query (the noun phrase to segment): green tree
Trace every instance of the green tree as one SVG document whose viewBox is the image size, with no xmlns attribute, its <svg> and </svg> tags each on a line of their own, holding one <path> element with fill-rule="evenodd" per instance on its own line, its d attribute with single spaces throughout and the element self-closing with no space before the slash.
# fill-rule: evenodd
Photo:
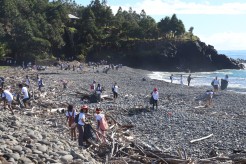
<svg viewBox="0 0 246 164">
<path fill-rule="evenodd" d="M 185 28 L 183 22 L 177 18 L 176 14 L 173 14 L 170 20 L 170 28 L 175 35 L 181 35 L 185 33 Z"/>
<path fill-rule="evenodd" d="M 156 38 L 157 26 L 155 20 L 151 17 L 147 16 L 143 16 L 140 22 L 139 23 L 139 24 L 141 31 L 142 32 L 144 37 L 147 38 Z"/>
<path fill-rule="evenodd" d="M 163 19 L 161 19 L 160 23 L 159 21 L 157 25 L 162 35 L 163 35 L 170 32 L 171 31 L 170 22 L 170 20 L 171 22 L 170 17 L 166 16 L 168 17 L 166 17 Z"/>
</svg>

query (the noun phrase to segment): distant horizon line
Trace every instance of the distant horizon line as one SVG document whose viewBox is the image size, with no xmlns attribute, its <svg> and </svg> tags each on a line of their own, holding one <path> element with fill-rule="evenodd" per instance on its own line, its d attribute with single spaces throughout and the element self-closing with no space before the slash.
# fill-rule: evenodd
<svg viewBox="0 0 246 164">
<path fill-rule="evenodd" d="M 219 49 L 221 50 L 216 50 L 219 51 L 246 51 L 246 49 L 244 50 L 228 50 L 222 49 L 224 50 Z"/>
</svg>

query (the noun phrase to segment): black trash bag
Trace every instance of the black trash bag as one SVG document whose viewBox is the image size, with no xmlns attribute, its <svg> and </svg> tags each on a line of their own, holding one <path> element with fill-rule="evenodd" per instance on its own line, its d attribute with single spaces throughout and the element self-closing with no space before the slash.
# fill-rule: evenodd
<svg viewBox="0 0 246 164">
<path fill-rule="evenodd" d="M 97 103 L 98 99 L 96 95 L 94 94 L 93 93 L 90 97 L 90 103 Z"/>
<path fill-rule="evenodd" d="M 84 133 L 83 140 L 93 139 L 92 140 L 95 138 L 93 134 L 92 128 L 90 124 L 85 124 L 84 127 Z"/>
<path fill-rule="evenodd" d="M 225 90 L 226 89 L 228 85 L 228 81 L 223 79 L 221 79 L 221 90 Z"/>
<path fill-rule="evenodd" d="M 154 103 L 154 99 L 153 96 L 151 96 L 150 101 L 149 103 L 152 104 Z"/>
</svg>

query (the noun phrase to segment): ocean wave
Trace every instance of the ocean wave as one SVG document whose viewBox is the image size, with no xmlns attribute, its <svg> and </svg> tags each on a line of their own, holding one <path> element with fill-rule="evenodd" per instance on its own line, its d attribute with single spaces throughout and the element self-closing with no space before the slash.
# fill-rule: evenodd
<svg viewBox="0 0 246 164">
<path fill-rule="evenodd" d="M 228 90 L 233 91 L 240 93 L 246 92 L 246 70 L 236 70 L 227 69 L 218 71 L 210 72 L 201 72 L 191 73 L 192 80 L 191 81 L 191 86 L 207 86 L 211 87 L 211 82 L 214 78 L 217 75 L 219 80 L 223 78 L 226 74 L 229 75 L 229 81 Z M 147 75 L 149 78 L 163 81 L 171 83 L 170 82 L 170 75 L 173 74 L 173 83 L 176 84 L 180 84 L 180 77 L 181 73 L 183 75 L 183 79 L 184 85 L 187 85 L 187 77 L 190 73 L 178 72 L 157 72 L 157 71 Z"/>
</svg>

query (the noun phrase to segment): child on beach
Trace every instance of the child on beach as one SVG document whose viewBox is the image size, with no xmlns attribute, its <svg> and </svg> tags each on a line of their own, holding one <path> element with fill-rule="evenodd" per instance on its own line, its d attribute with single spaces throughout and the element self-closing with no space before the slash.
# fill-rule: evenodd
<svg viewBox="0 0 246 164">
<path fill-rule="evenodd" d="M 190 86 L 190 82 L 192 78 L 191 79 L 191 74 L 189 74 L 189 76 L 187 78 L 188 86 Z"/>
<path fill-rule="evenodd" d="M 113 95 L 114 99 L 114 101 L 117 99 L 118 95 L 118 88 L 119 88 L 116 82 L 115 83 L 112 88 Z"/>
<path fill-rule="evenodd" d="M 219 85 L 219 81 L 217 77 L 217 75 L 214 80 L 213 80 L 211 84 L 213 85 L 214 90 L 214 94 L 218 93 Z"/>
<path fill-rule="evenodd" d="M 14 115 L 14 113 L 12 107 L 13 96 L 12 93 L 11 94 L 9 90 L 3 90 L 1 87 L 0 90 L 0 94 L 3 96 L 1 96 L 4 102 L 4 108 L 6 108 L 6 103 L 8 107 L 12 114 Z"/>
<path fill-rule="evenodd" d="M 180 75 L 180 82 L 182 88 L 183 86 L 183 77 L 184 76 Z"/>
<path fill-rule="evenodd" d="M 41 91 L 41 87 L 45 86 L 43 84 L 43 79 L 39 77 L 38 82 L 38 90 Z"/>
<path fill-rule="evenodd" d="M 61 80 L 62 86 L 63 84 L 63 89 L 67 89 L 68 81 L 66 80 Z"/>
<path fill-rule="evenodd" d="M 4 88 L 4 81 L 5 81 L 4 77 L 0 77 L 0 87 Z"/>
<path fill-rule="evenodd" d="M 30 86 L 30 80 L 27 74 L 26 77 L 26 81 L 25 82 L 27 87 L 29 88 Z"/>
<path fill-rule="evenodd" d="M 207 90 L 206 93 L 206 102 L 205 107 L 210 107 L 212 104 L 212 100 L 214 92 L 211 90 Z"/>
<path fill-rule="evenodd" d="M 103 143 L 106 143 L 106 133 L 108 128 L 108 124 L 105 117 L 105 114 L 102 113 L 102 109 L 98 108 L 96 108 L 96 115 L 95 113 L 96 125 L 97 129 L 102 135 L 97 134 L 97 138 L 101 141 L 101 139 Z"/>
<path fill-rule="evenodd" d="M 98 84 L 96 88 L 96 94 L 98 102 L 102 101 L 101 100 L 102 88 L 100 84 Z"/>
<path fill-rule="evenodd" d="M 70 130 L 71 140 L 76 140 L 76 126 L 72 126 L 73 123 L 74 125 L 75 120 L 76 112 L 73 108 L 73 105 L 68 105 L 66 114 L 68 126 L 70 127 Z"/>
<path fill-rule="evenodd" d="M 22 98 L 22 102 L 23 102 L 25 107 L 27 107 L 27 102 L 30 98 L 30 97 L 27 87 L 25 87 L 21 84 L 18 85 L 21 90 L 21 92 L 24 96 L 23 100 Z"/>
<path fill-rule="evenodd" d="M 91 83 L 90 88 L 91 92 L 94 92 L 96 87 L 96 81 L 94 80 L 92 84 Z"/>
<path fill-rule="evenodd" d="M 84 132 L 85 118 L 85 114 L 88 109 L 88 106 L 84 105 L 81 107 L 81 108 L 78 119 L 78 123 L 77 126 L 79 133 L 78 139 L 79 147 L 82 148 L 83 148 L 84 144 L 83 145 Z"/>
<path fill-rule="evenodd" d="M 173 83 L 173 75 L 172 73 L 170 77 L 171 83 Z"/>
<path fill-rule="evenodd" d="M 153 101 L 153 109 L 154 111 L 154 107 L 155 105 L 157 110 L 158 108 L 158 104 L 159 94 L 157 90 L 157 88 L 154 88 L 152 93 L 151 94 Z"/>
</svg>

